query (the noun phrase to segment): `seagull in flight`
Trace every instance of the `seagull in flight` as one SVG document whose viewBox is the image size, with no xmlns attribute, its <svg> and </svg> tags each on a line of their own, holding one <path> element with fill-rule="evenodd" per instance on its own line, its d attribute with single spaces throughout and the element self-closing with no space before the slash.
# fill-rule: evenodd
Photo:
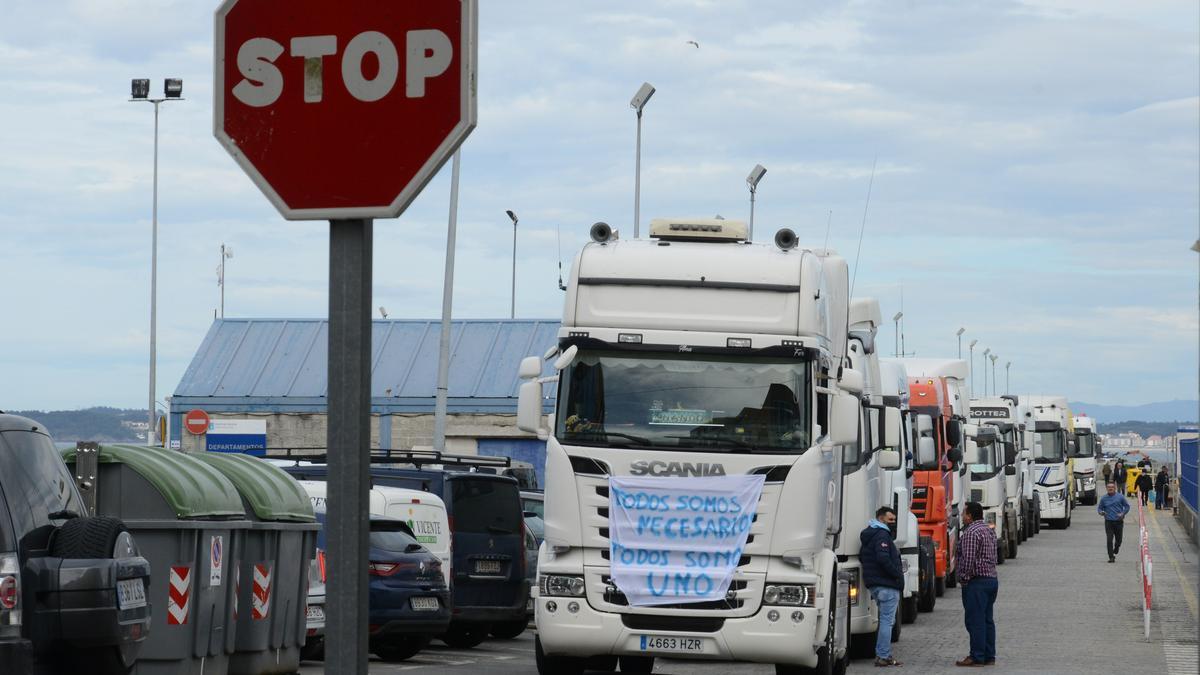
<svg viewBox="0 0 1200 675">
<path fill-rule="evenodd" d="M 698 42 L 693 40 L 690 40 L 685 43 L 691 45 L 692 45 L 698 49 L 700 48 L 700 46 Z"/>
</svg>

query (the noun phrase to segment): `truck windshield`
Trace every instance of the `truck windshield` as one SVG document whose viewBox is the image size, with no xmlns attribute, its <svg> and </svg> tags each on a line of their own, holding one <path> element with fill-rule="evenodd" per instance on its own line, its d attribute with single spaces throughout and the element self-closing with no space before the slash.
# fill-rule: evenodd
<svg viewBox="0 0 1200 675">
<path fill-rule="evenodd" d="M 1033 456 L 1036 463 L 1054 463 L 1063 461 L 1063 447 L 1061 435 L 1056 430 L 1047 432 L 1038 432 L 1034 434 Z"/>
<path fill-rule="evenodd" d="M 809 395 L 810 375 L 808 362 L 750 357 L 614 352 L 581 353 L 561 376 L 556 436 L 562 443 L 607 447 L 671 449 L 710 452 L 803 453 L 811 444 Z"/>
<path fill-rule="evenodd" d="M 1089 433 L 1077 434 L 1076 440 L 1075 453 L 1073 456 L 1086 458 L 1095 456 L 1095 439 L 1093 435 Z"/>
<path fill-rule="evenodd" d="M 999 462 L 998 457 L 999 444 L 992 442 L 977 446 L 975 458 L 969 457 L 965 458 L 969 464 L 969 469 L 972 474 L 973 478 L 980 478 L 993 475 L 998 471 Z"/>
</svg>

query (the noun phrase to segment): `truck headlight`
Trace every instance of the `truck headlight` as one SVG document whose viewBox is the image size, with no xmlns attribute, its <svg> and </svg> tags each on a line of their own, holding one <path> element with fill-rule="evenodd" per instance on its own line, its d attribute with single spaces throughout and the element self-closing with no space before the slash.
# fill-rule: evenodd
<svg viewBox="0 0 1200 675">
<path fill-rule="evenodd" d="M 1055 490 L 1051 490 L 1048 492 L 1048 496 L 1051 501 L 1062 501 L 1064 498 L 1064 489 L 1057 489 Z"/>
<path fill-rule="evenodd" d="M 765 605 L 780 605 L 810 607 L 815 607 L 816 586 L 812 584 L 768 584 L 764 590 L 763 601 Z"/>
<path fill-rule="evenodd" d="M 586 591 L 583 577 L 562 575 L 541 575 L 539 579 L 539 592 L 541 597 L 583 597 Z"/>
</svg>

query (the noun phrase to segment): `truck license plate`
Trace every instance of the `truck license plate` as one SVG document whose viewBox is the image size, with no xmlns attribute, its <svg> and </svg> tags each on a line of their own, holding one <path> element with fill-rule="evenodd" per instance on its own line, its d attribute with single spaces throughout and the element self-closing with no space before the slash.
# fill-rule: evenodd
<svg viewBox="0 0 1200 675">
<path fill-rule="evenodd" d="M 140 577 L 135 579 L 119 580 L 117 586 L 118 606 L 120 610 L 125 610 L 143 607 L 147 604 L 143 580 Z"/>
<path fill-rule="evenodd" d="M 480 574 L 500 574 L 502 570 L 502 566 L 501 561 L 479 560 L 475 562 L 475 573 Z"/>
<path fill-rule="evenodd" d="M 655 652 L 680 653 L 699 654 L 704 652 L 704 645 L 701 638 L 654 636 L 642 635 L 640 639 L 640 651 Z"/>
<path fill-rule="evenodd" d="M 440 606 L 439 601 L 436 597 L 414 597 L 410 599 L 410 606 L 415 611 L 434 611 L 438 610 Z"/>
</svg>

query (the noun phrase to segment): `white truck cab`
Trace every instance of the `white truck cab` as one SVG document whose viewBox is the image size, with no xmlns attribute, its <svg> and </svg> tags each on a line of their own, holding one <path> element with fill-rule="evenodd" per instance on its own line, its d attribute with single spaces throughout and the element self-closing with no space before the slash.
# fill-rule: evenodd
<svg viewBox="0 0 1200 675">
<path fill-rule="evenodd" d="M 1073 419 L 1065 397 L 1051 396 L 1021 395 L 1019 399 L 1018 409 L 1020 418 L 1024 420 L 1027 444 L 1031 451 L 1030 475 L 1039 498 L 1041 519 L 1056 528 L 1064 529 L 1070 526 L 1072 509 L 1075 497 L 1072 473 L 1073 460 L 1068 454 L 1068 434 L 1072 433 Z"/>
<path fill-rule="evenodd" d="M 1003 549 L 1000 553 L 1006 558 L 1016 557 L 1019 545 L 1026 537 L 1025 505 L 1022 496 L 1021 456 L 1018 447 L 1018 429 L 1016 425 L 1016 405 L 1012 397 L 989 397 L 972 400 L 970 404 L 970 419 L 985 433 L 977 443 L 982 446 L 986 438 L 994 447 L 979 450 L 981 455 L 996 464 L 985 467 L 969 467 L 972 474 L 972 494 L 974 500 L 975 490 L 981 490 L 986 498 L 985 508 L 999 496 L 1003 500 L 995 504 L 1000 527 L 996 532 Z M 1003 483 L 999 486 L 992 486 L 996 482 Z"/>
<path fill-rule="evenodd" d="M 844 666 L 849 626 L 849 587 L 836 552 L 843 539 L 858 536 L 844 526 L 843 463 L 860 438 L 862 375 L 846 367 L 848 279 L 846 262 L 831 251 L 798 248 L 791 231 L 781 231 L 774 246 L 749 243 L 746 224 L 732 220 L 658 220 L 651 222 L 649 239 L 618 240 L 607 225 L 593 226 L 593 240 L 575 258 L 566 295 L 563 321 L 549 377 L 536 357 L 522 361 L 518 426 L 546 440 L 545 539 L 539 552 L 535 650 L 539 674 L 581 673 L 590 659 L 619 659 L 621 672 L 651 672 L 654 657 L 773 663 L 778 673 L 830 672 Z M 650 606 L 630 601 L 632 595 L 614 581 L 610 479 L 637 476 L 674 479 L 761 474 L 764 482 L 746 543 L 727 593 L 719 600 Z M 551 423 L 543 415 L 543 390 L 548 384 L 557 404 Z"/>
<path fill-rule="evenodd" d="M 1080 503 L 1094 506 L 1097 502 L 1097 459 L 1100 454 L 1096 427 L 1093 419 L 1085 415 L 1074 416 L 1074 431 L 1076 439 L 1073 456 L 1073 473 L 1077 498 Z"/>
</svg>

